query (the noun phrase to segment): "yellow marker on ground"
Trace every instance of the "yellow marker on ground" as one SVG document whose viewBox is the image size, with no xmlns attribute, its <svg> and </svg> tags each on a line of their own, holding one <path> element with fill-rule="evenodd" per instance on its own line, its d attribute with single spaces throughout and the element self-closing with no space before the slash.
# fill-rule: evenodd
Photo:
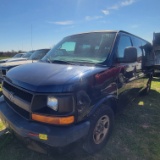
<svg viewBox="0 0 160 160">
<path fill-rule="evenodd" d="M 137 104 L 140 106 L 144 106 L 144 103 L 145 102 L 141 101 Z"/>
<path fill-rule="evenodd" d="M 39 139 L 44 140 L 48 140 L 48 136 L 45 134 L 39 134 Z"/>
</svg>

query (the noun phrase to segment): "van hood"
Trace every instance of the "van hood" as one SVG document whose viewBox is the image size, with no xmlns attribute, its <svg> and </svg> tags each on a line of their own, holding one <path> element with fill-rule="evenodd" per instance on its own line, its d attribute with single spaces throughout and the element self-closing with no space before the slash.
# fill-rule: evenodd
<svg viewBox="0 0 160 160">
<path fill-rule="evenodd" d="M 106 68 L 101 67 L 87 66 L 83 66 L 60 64 L 55 64 L 40 62 L 36 63 L 28 64 L 20 66 L 19 66 L 8 71 L 6 77 L 6 79 L 15 85 L 30 91 L 37 92 L 47 92 L 47 93 L 51 92 L 55 92 L 59 93 L 64 92 L 70 92 L 74 90 L 75 89 L 75 85 L 78 86 L 84 85 L 89 82 L 87 82 L 87 77 L 93 75 L 100 72 L 104 70 L 106 70 Z"/>
</svg>

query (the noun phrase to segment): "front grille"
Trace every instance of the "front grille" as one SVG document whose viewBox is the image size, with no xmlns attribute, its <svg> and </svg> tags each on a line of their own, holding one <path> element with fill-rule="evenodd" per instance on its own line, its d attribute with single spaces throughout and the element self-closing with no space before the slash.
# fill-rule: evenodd
<svg viewBox="0 0 160 160">
<path fill-rule="evenodd" d="M 5 79 L 3 83 L 3 91 L 5 99 L 9 106 L 17 113 L 23 117 L 29 120 L 31 119 L 31 114 L 32 112 L 45 114 L 48 115 L 55 115 L 59 116 L 65 115 L 69 115 L 73 114 L 74 110 L 74 104 L 73 97 L 70 95 L 55 95 L 55 96 L 58 100 L 59 104 L 59 108 L 58 111 L 55 111 L 48 107 L 47 106 L 47 98 L 48 94 L 39 94 L 33 93 L 15 86 L 11 84 Z"/>
<path fill-rule="evenodd" d="M 33 95 L 32 94 L 18 88 L 16 88 L 16 87 L 9 84 L 5 81 L 4 80 L 3 87 L 4 88 L 13 93 L 15 93 L 13 94 L 20 98 L 30 103 L 31 103 Z"/>
<path fill-rule="evenodd" d="M 30 113 L 23 109 L 19 107 L 13 103 L 6 97 L 4 97 L 6 102 L 7 102 L 10 107 L 11 108 L 17 113 L 21 116 L 28 120 L 30 119 Z"/>
</svg>

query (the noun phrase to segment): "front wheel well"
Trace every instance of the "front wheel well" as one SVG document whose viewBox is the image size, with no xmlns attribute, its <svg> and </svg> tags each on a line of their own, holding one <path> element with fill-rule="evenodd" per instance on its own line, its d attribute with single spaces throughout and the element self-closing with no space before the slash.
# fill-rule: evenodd
<svg viewBox="0 0 160 160">
<path fill-rule="evenodd" d="M 104 104 L 110 106 L 110 107 L 113 111 L 115 115 L 117 112 L 117 99 L 113 98 L 112 98 L 108 99 L 108 100 L 104 102 Z"/>
<path fill-rule="evenodd" d="M 96 114 L 94 113 L 102 107 L 100 106 L 105 106 L 110 108 L 110 110 L 111 108 L 114 114 L 118 113 L 117 112 L 117 101 L 116 97 L 111 96 L 113 97 L 108 97 L 100 101 L 92 107 L 92 108 L 87 115 L 87 118 L 89 118 L 94 114 Z"/>
</svg>

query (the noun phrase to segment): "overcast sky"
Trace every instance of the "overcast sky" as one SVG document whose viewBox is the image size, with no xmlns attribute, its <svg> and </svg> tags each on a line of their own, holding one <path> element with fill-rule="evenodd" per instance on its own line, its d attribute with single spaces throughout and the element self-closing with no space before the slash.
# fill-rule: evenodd
<svg viewBox="0 0 160 160">
<path fill-rule="evenodd" d="M 66 36 L 77 33 L 90 31 L 101 30 L 124 30 L 141 37 L 151 42 L 152 42 L 152 38 L 153 32 L 160 32 L 160 0 L 0 0 L 0 51 L 23 50 L 28 51 L 33 49 L 50 48 L 54 46 L 57 42 Z"/>
</svg>

